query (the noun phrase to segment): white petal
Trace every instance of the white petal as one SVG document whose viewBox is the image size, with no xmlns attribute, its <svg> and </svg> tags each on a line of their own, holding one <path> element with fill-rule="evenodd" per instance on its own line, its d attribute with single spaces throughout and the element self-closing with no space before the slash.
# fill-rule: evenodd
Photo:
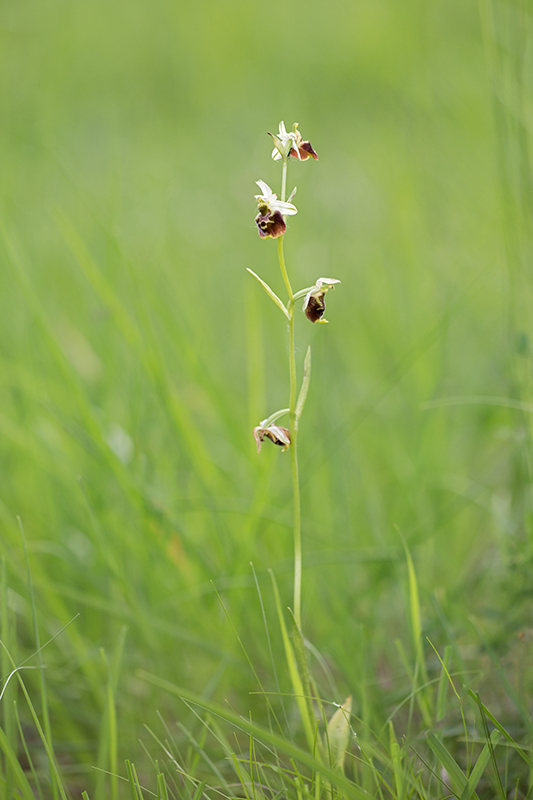
<svg viewBox="0 0 533 800">
<path fill-rule="evenodd" d="M 286 433 L 285 433 L 283 429 L 276 425 L 272 425 L 268 429 L 281 441 L 286 445 L 290 445 L 290 440 Z"/>
<path fill-rule="evenodd" d="M 260 180 L 259 179 L 256 183 L 262 191 L 263 195 L 268 194 L 272 194 L 272 191 L 268 185 L 264 181 Z"/>
<path fill-rule="evenodd" d="M 297 213 L 297 208 L 291 203 L 286 202 L 275 199 L 269 202 L 269 205 L 272 211 L 279 211 L 283 215 L 293 215 Z"/>
<path fill-rule="evenodd" d="M 317 287 L 319 287 L 319 288 L 323 285 L 333 285 L 341 282 L 340 280 L 328 278 L 319 278 L 316 282 Z"/>
<path fill-rule="evenodd" d="M 304 299 L 302 310 L 305 312 L 305 311 L 307 307 L 311 296 L 314 290 L 318 288 L 315 286 L 311 288 L 311 289 L 307 294 Z"/>
<path fill-rule="evenodd" d="M 260 180 L 255 182 L 262 190 L 262 195 L 255 195 L 256 200 L 262 200 L 269 205 L 276 202 L 277 195 L 271 191 L 271 188 L 263 181 Z"/>
</svg>

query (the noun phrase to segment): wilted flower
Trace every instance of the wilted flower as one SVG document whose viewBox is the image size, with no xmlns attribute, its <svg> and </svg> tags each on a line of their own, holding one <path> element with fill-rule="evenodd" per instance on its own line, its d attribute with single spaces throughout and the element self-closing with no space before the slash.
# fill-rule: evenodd
<svg viewBox="0 0 533 800">
<path fill-rule="evenodd" d="M 322 319 L 325 309 L 325 303 L 324 299 L 325 295 L 329 289 L 334 288 L 335 284 L 340 283 L 338 279 L 323 278 L 319 278 L 314 286 L 309 291 L 305 297 L 303 306 L 303 310 L 310 321 L 314 323 L 318 321 L 325 323 L 328 320 Z"/>
<path fill-rule="evenodd" d="M 284 216 L 297 214 L 297 208 L 291 203 L 283 201 L 277 199 L 277 194 L 273 193 L 270 187 L 263 181 L 260 180 L 255 182 L 262 189 L 262 194 L 254 196 L 258 202 L 258 213 L 255 220 L 258 227 L 259 235 L 263 238 L 277 238 L 285 233 L 286 227 Z"/>
<path fill-rule="evenodd" d="M 283 120 L 279 126 L 279 133 L 276 135 L 268 133 L 275 142 L 275 147 L 272 152 L 272 159 L 277 160 L 291 156 L 301 161 L 311 157 L 318 161 L 318 156 L 312 147 L 309 141 L 303 141 L 302 137 L 298 129 L 298 123 L 294 123 L 292 132 L 287 132 Z"/>
<path fill-rule="evenodd" d="M 258 426 L 253 429 L 253 435 L 256 442 L 258 453 L 261 449 L 261 444 L 264 440 L 265 437 L 271 440 L 275 444 L 282 447 L 284 451 L 289 447 L 291 442 L 289 429 L 275 425 L 271 425 L 268 427 L 264 427 Z"/>
</svg>

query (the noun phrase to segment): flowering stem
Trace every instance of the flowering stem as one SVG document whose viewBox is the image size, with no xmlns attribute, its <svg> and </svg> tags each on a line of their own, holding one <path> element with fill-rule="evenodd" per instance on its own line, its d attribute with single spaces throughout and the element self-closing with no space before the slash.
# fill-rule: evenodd
<svg viewBox="0 0 533 800">
<path fill-rule="evenodd" d="M 293 301 L 294 297 L 285 263 L 283 245 L 284 235 L 280 235 L 277 240 L 278 244 L 278 255 L 280 267 L 284 283 L 289 297 L 289 301 L 288 305 L 289 309 L 289 325 L 290 323 L 290 319 L 294 317 L 293 311 L 294 307 Z"/>
<path fill-rule="evenodd" d="M 297 422 L 295 413 L 296 397 L 296 372 L 294 338 L 294 306 L 289 324 L 290 396 L 290 431 L 291 443 L 290 447 L 291 459 L 291 469 L 293 489 L 293 525 L 294 547 L 294 615 L 297 626 L 301 629 L 301 594 L 302 572 L 301 520 L 300 490 L 299 483 L 299 474 L 297 452 Z"/>
<path fill-rule="evenodd" d="M 278 241 L 278 254 L 281 272 L 289 297 L 288 307 L 289 311 L 289 365 L 290 383 L 289 418 L 291 465 L 293 492 L 293 525 L 294 547 L 294 617 L 297 625 L 301 629 L 301 594 L 302 572 L 301 521 L 301 512 L 299 478 L 297 451 L 297 421 L 296 417 L 297 383 L 295 349 L 294 316 L 294 297 L 287 271 L 284 257 L 283 242 L 284 236 L 279 236 Z M 282 193 L 286 182 L 286 163 L 284 160 L 283 181 Z"/>
<path fill-rule="evenodd" d="M 281 200 L 284 201 L 286 200 L 286 183 L 287 177 L 288 157 L 284 157 L 282 165 L 282 179 L 281 196 Z"/>
</svg>

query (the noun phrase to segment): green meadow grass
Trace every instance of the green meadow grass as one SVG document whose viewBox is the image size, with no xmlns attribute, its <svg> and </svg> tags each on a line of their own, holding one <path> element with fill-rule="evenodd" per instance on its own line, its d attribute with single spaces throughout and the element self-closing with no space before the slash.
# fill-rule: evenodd
<svg viewBox="0 0 533 800">
<path fill-rule="evenodd" d="M 248 798 L 526 798 L 532 792 L 532 509 L 531 494 L 532 334 L 531 3 L 524 1 L 371 0 L 264 4 L 243 2 L 10 2 L 3 6 L 1 22 L 0 431 L 1 621 L 0 800 L 63 798 Z M 254 224 L 256 179 L 278 186 L 269 137 L 282 119 L 309 137 L 321 160 L 289 168 L 289 187 L 298 184 L 298 216 L 290 219 L 285 251 L 295 289 L 326 275 L 343 281 L 327 298 L 329 326 L 313 326 L 297 315 L 298 364 L 311 344 L 314 370 L 299 437 L 304 547 L 303 622 L 309 673 L 299 663 L 320 724 L 314 747 L 307 742 L 277 612 L 291 636 L 292 571 L 290 458 L 267 443 L 258 457 L 250 429 L 288 399 L 286 337 L 280 314 L 245 270 L 249 266 L 282 294 L 274 241 L 260 241 Z M 350 694 L 353 712 L 327 723 Z"/>
</svg>

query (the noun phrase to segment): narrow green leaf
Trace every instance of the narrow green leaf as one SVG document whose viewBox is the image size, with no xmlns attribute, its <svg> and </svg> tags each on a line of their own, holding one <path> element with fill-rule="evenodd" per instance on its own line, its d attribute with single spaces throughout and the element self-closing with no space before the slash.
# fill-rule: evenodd
<svg viewBox="0 0 533 800">
<path fill-rule="evenodd" d="M 235 713 L 227 707 L 200 696 L 183 687 L 175 684 L 139 669 L 136 674 L 140 678 L 176 696 L 195 704 L 230 723 L 246 733 L 252 733 L 258 741 L 267 742 L 289 757 L 293 758 L 313 771 L 320 774 L 340 790 L 344 791 L 345 796 L 360 800 L 370 800 L 371 795 L 345 776 L 329 767 L 310 753 L 296 745 L 285 736 L 281 736 L 255 722 L 251 722 Z"/>
<path fill-rule="evenodd" d="M 446 699 L 446 687 L 450 682 L 457 696 L 456 691 L 450 676 L 448 666 L 450 662 L 451 654 L 451 647 L 446 644 L 443 660 L 437 652 L 437 656 L 441 664 L 441 673 L 439 678 L 436 707 L 436 717 L 437 721 L 441 721 L 445 715 Z M 430 642 L 431 646 L 433 647 L 432 643 Z"/>
<path fill-rule="evenodd" d="M 421 648 L 422 650 L 421 637 L 422 629 L 419 596 L 417 578 L 412 559 L 408 548 L 404 540 L 404 546 L 408 570 L 409 591 L 411 624 L 415 649 L 418 657 L 421 658 Z"/>
<path fill-rule="evenodd" d="M 11 629 L 11 617 L 8 600 L 7 564 L 5 556 L 2 556 L 0 578 L 0 637 L 3 644 L 0 660 L 1 675 L 6 676 L 10 671 L 10 666 L 8 654 L 16 638 Z M 2 709 L 3 713 L 3 727 L 8 741 L 12 749 L 16 751 L 16 727 L 13 715 L 14 703 L 16 696 L 16 680 L 11 687 L 7 686 L 11 676 L 10 676 L 5 680 L 0 693 L 0 701 L 3 697 Z M 3 765 L 0 759 L 0 768 L 4 765 L 5 787 L 5 796 L 9 798 L 12 794 L 12 781 L 13 775 L 12 770 L 7 762 Z"/>
<path fill-rule="evenodd" d="M 158 800 L 169 800 L 168 790 L 167 787 L 165 777 L 163 773 L 159 773 L 157 776 L 157 782 Z"/>
<path fill-rule="evenodd" d="M 411 556 L 406 542 L 400 531 L 398 531 L 402 541 L 405 553 L 408 570 L 408 578 L 410 610 L 411 625 L 414 645 L 417 661 L 417 668 L 415 671 L 415 678 L 419 668 L 421 675 L 423 685 L 428 683 L 422 638 L 422 628 L 420 604 L 417 576 Z M 425 692 L 421 691 L 417 691 L 416 698 L 420 711 L 428 728 L 432 726 L 432 719 Z"/>
<path fill-rule="evenodd" d="M 503 785 L 494 751 L 492 736 L 496 731 L 494 731 L 490 735 L 487 720 L 487 715 L 483 712 L 483 707 L 478 694 L 477 695 L 479 708 L 486 740 L 490 752 L 490 756 L 494 773 L 496 779 L 501 800 L 506 800 L 507 795 Z M 497 731 L 499 735 L 501 739 L 501 734 Z"/>
<path fill-rule="evenodd" d="M 39 777 L 35 768 L 33 759 L 28 746 L 18 711 L 17 701 L 14 701 L 14 710 L 20 742 L 21 742 L 34 782 L 40 800 L 43 800 L 44 797 Z M 13 751 L 17 752 L 16 746 Z"/>
<path fill-rule="evenodd" d="M 265 282 L 254 272 L 251 269 L 247 268 L 247 270 L 261 285 L 267 294 L 280 309 L 289 320 L 290 318 L 289 312 L 286 307 L 279 297 L 276 295 L 266 282 Z"/>
<path fill-rule="evenodd" d="M 310 382 L 311 370 L 311 347 L 308 345 L 304 363 L 304 375 L 295 410 L 296 425 L 300 418 L 300 417 L 304 407 L 308 392 Z"/>
<path fill-rule="evenodd" d="M 522 718 L 524 724 L 530 735 L 533 735 L 533 724 L 527 707 L 523 700 L 523 698 L 513 685 L 510 680 L 509 676 L 502 667 L 500 660 L 494 651 L 482 628 L 478 626 L 473 616 L 469 616 L 469 621 L 472 626 L 481 640 L 487 653 L 492 661 L 494 668 L 502 683 L 509 698 L 513 703 Z"/>
<path fill-rule="evenodd" d="M 208 765 L 222 785 L 224 782 L 224 778 L 222 773 L 218 767 L 205 750 L 198 742 L 190 730 L 186 726 L 179 722 L 178 725 L 187 738 L 191 746 Z"/>
<path fill-rule="evenodd" d="M 119 793 L 118 790 L 118 782 L 117 773 L 118 765 L 117 761 L 118 745 L 118 739 L 117 724 L 113 680 L 111 674 L 109 674 L 107 690 L 107 721 L 108 735 L 109 751 L 108 755 L 111 786 L 111 796 L 112 800 L 118 800 Z"/>
<path fill-rule="evenodd" d="M 295 657 L 299 675 L 301 680 L 303 699 L 304 699 L 307 711 L 307 716 L 311 726 L 314 719 L 314 714 L 311 699 L 311 684 L 307 659 L 307 654 L 302 633 L 296 622 L 294 615 L 289 608 L 293 625 L 293 650 Z M 317 736 L 314 732 L 313 739 L 313 743 L 317 741 Z M 314 752 L 314 748 L 310 751 Z"/>
<path fill-rule="evenodd" d="M 42 656 L 38 623 L 34 590 L 27 544 L 24 528 L 21 518 L 17 515 L 17 520 L 24 550 L 27 581 L 33 627 L 33 631 L 38 659 L 41 708 L 43 719 L 43 729 L 50 751 L 53 751 L 52 735 L 46 683 L 44 673 L 44 666 Z M 53 800 L 57 800 L 59 796 L 60 791 L 58 786 L 55 766 L 50 757 L 49 762 L 49 767 Z"/>
<path fill-rule="evenodd" d="M 0 747 L 5 756 L 6 760 L 10 767 L 14 777 L 16 787 L 21 793 L 24 800 L 35 800 L 34 794 L 23 770 L 18 761 L 17 755 L 13 750 L 3 730 L 0 727 Z"/>
<path fill-rule="evenodd" d="M 308 745 L 311 752 L 313 752 L 314 740 L 314 731 L 309 712 L 303 684 L 299 672 L 293 649 L 291 644 L 285 623 L 280 599 L 276 581 L 273 573 L 270 569 L 270 573 L 273 585 L 276 607 L 284 645 L 285 652 L 293 689 L 300 713 Z"/>
<path fill-rule="evenodd" d="M 134 765 L 128 760 L 126 760 L 125 763 L 128 775 L 128 779 L 131 791 L 132 796 L 132 800 L 143 800 L 143 796 Z"/>
<path fill-rule="evenodd" d="M 206 781 L 202 781 L 204 782 L 199 783 L 194 793 L 192 800 L 201 800 L 201 799 L 203 795 L 206 784 Z"/>
<path fill-rule="evenodd" d="M 53 773 L 57 788 L 61 796 L 62 800 L 68 800 L 65 790 L 61 781 L 59 770 L 55 757 L 54 751 L 45 735 L 44 731 L 34 706 L 27 689 L 21 676 L 21 670 L 19 669 L 16 674 L 35 726 L 43 745 L 49 761 L 50 769 Z"/>
<path fill-rule="evenodd" d="M 235 770 L 243 791 L 246 800 L 251 800 L 250 796 L 247 789 L 247 784 L 245 779 L 242 774 L 237 757 L 233 752 L 231 756 Z"/>
<path fill-rule="evenodd" d="M 462 793 L 467 783 L 467 779 L 457 763 L 441 741 L 433 734 L 429 734 L 427 740 L 428 745 L 439 762 L 446 770 L 457 787 Z"/>
<path fill-rule="evenodd" d="M 391 757 L 396 788 L 396 796 L 397 800 L 403 800 L 404 794 L 404 782 L 405 778 L 402 767 L 402 756 L 400 747 L 397 741 L 392 721 L 389 722 L 389 733 Z"/>
<path fill-rule="evenodd" d="M 475 794 L 475 790 L 489 761 L 491 757 L 491 747 L 493 747 L 501 740 L 501 735 L 499 731 L 493 730 L 489 741 L 484 747 L 480 754 L 463 790 L 459 800 L 470 800 Z"/>
</svg>

